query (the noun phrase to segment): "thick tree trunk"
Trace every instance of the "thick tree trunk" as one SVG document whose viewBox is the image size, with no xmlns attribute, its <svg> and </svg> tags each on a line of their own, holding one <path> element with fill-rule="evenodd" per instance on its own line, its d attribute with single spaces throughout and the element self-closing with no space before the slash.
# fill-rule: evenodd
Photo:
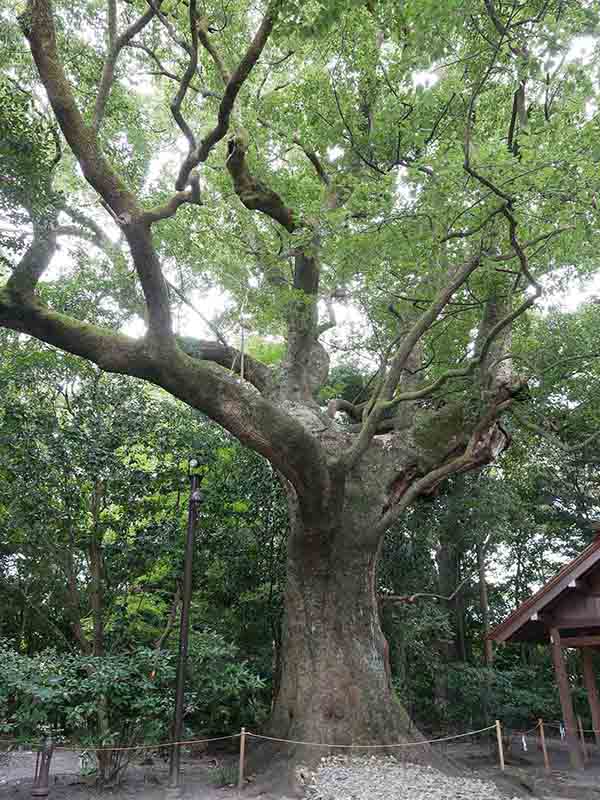
<svg viewBox="0 0 600 800">
<path fill-rule="evenodd" d="M 281 677 L 271 722 L 271 734 L 287 739 L 331 744 L 384 743 L 402 740 L 408 736 L 410 722 L 391 687 L 386 667 L 387 649 L 379 622 L 374 582 L 379 543 L 369 539 L 363 527 L 348 525 L 332 531 L 305 530 L 297 516 L 292 521 L 289 544 Z"/>
</svg>

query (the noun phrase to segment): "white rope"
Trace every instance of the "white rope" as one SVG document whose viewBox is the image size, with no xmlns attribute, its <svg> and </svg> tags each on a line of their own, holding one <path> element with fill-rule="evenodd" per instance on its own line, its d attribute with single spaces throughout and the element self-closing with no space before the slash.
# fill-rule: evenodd
<svg viewBox="0 0 600 800">
<path fill-rule="evenodd" d="M 496 725 L 491 725 L 484 728 L 450 736 L 427 740 L 399 743 L 367 745 L 369 744 L 331 744 L 319 742 L 309 742 L 298 740 L 291 740 L 263 735 L 245 731 L 246 736 L 265 740 L 297 745 L 343 749 L 381 749 L 411 747 L 451 741 L 486 732 L 494 729 Z M 141 744 L 123 747 L 115 746 L 106 746 L 100 747 L 80 745 L 76 746 L 55 746 L 53 750 L 68 751 L 118 751 L 155 749 L 177 745 L 181 746 L 240 738 L 241 733 L 231 735 L 201 739 L 194 739 L 175 742 L 171 741 L 153 744 Z M 12 744 L 33 747 L 38 745 L 22 743 L 13 740 Z"/>
<path fill-rule="evenodd" d="M 262 735 L 246 731 L 246 736 L 290 744 L 309 746 L 324 747 L 346 749 L 375 749 L 398 748 L 425 745 L 449 741 L 466 737 L 489 731 L 495 728 L 495 724 L 490 726 L 477 730 L 451 736 L 435 739 L 401 743 L 370 745 L 351 744 L 351 745 L 310 742 L 295 740 L 290 740 Z"/>
<path fill-rule="evenodd" d="M 161 742 L 153 744 L 140 744 L 122 747 L 118 746 L 104 746 L 98 747 L 93 745 L 75 744 L 68 746 L 57 745 L 52 747 L 56 751 L 77 752 L 100 752 L 104 751 L 111 752 L 120 751 L 143 750 L 156 749 L 175 746 L 183 746 L 223 740 L 240 738 L 241 733 L 231 735 L 200 739 Z M 11 743 L 21 747 L 28 747 L 32 749 L 39 746 L 39 743 L 24 743 L 13 740 Z M 0 742 L 7 742 L 10 740 L 0 740 Z"/>
</svg>

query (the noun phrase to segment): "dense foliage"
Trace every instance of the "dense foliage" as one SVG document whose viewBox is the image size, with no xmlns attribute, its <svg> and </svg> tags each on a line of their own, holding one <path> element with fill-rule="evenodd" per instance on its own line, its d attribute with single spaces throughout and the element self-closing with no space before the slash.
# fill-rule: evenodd
<svg viewBox="0 0 600 800">
<path fill-rule="evenodd" d="M 0 594 L 2 598 L 0 685 L 1 733 L 31 742 L 46 733 L 83 743 L 159 742 L 170 738 L 182 551 L 187 494 L 186 455 L 197 452 L 204 459 L 202 511 L 198 536 L 185 728 L 190 735 L 219 734 L 262 723 L 268 710 L 277 670 L 285 561 L 287 516 L 280 483 L 260 459 L 162 395 L 72 364 L 54 352 L 4 337 L 0 380 L 3 390 L 0 406 Z M 530 433 L 526 446 L 514 446 L 495 469 L 451 481 L 437 498 L 421 503 L 403 525 L 397 525 L 386 538 L 378 579 L 383 627 L 390 644 L 394 685 L 414 718 L 430 730 L 463 730 L 501 717 L 509 727 L 524 728 L 537 718 L 560 719 L 560 707 L 546 648 L 510 648 L 498 652 L 493 666 L 484 666 L 483 626 L 476 557 L 477 546 L 485 545 L 491 621 L 500 619 L 588 541 L 587 525 L 599 506 L 596 462 L 576 451 L 570 456 Z M 94 655 L 93 583 L 88 552 L 96 529 L 103 563 L 101 585 L 102 651 Z M 362 378 L 349 367 L 337 372 L 342 391 L 354 391 Z M 94 519 L 94 486 L 102 479 L 102 504 Z M 97 708 L 105 698 L 108 726 L 99 727 Z M 399 594 L 423 596 L 410 603 L 385 601 Z M 589 714 L 582 692 L 575 701 L 584 718 Z M 575 659 L 570 668 L 575 675 L 580 668 Z M 585 389 L 596 376 L 589 372 Z"/>
</svg>

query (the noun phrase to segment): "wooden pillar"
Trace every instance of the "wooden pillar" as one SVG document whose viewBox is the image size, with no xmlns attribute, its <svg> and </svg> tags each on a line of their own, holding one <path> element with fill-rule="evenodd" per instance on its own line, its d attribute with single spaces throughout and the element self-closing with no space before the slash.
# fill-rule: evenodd
<svg viewBox="0 0 600 800">
<path fill-rule="evenodd" d="M 557 628 L 550 628 L 551 648 L 556 678 L 559 690 L 561 705 L 566 732 L 566 737 L 572 766 L 576 769 L 583 769 L 584 764 L 577 733 L 577 725 L 573 707 L 570 685 L 562 652 L 560 634 Z"/>
<path fill-rule="evenodd" d="M 594 733 L 596 742 L 600 747 L 600 705 L 596 677 L 594 671 L 592 656 L 592 647 L 581 647 L 583 666 L 583 673 L 585 685 L 593 723 Z"/>
</svg>

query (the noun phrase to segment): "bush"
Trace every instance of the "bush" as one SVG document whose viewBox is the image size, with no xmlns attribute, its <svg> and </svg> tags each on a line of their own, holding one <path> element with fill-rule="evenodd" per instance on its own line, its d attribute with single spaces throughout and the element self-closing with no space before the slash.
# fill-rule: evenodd
<svg viewBox="0 0 600 800">
<path fill-rule="evenodd" d="M 59 653 L 51 648 L 33 656 L 23 655 L 8 647 L 8 642 L 0 641 L 0 733 L 12 735 L 23 741 L 35 741 L 47 734 L 76 740 L 87 746 L 135 742 L 159 742 L 170 738 L 169 730 L 174 708 L 174 686 L 176 670 L 176 652 L 172 650 L 157 652 L 150 648 L 140 648 L 129 654 L 98 657 Z M 186 723 L 194 734 L 219 735 L 237 731 L 242 724 L 256 724 L 265 712 L 259 698 L 264 684 L 243 662 L 237 662 L 236 648 L 214 632 L 194 632 L 191 637 L 185 703 Z M 99 708 L 104 710 L 106 724 L 99 726 Z"/>
<path fill-rule="evenodd" d="M 448 675 L 449 704 L 447 710 L 449 724 L 456 726 L 486 725 L 495 719 L 499 719 L 510 728 L 523 729 L 533 726 L 538 719 L 555 720 L 562 718 L 554 677 L 544 669 L 525 666 L 502 670 L 458 664 L 449 668 Z"/>
</svg>

